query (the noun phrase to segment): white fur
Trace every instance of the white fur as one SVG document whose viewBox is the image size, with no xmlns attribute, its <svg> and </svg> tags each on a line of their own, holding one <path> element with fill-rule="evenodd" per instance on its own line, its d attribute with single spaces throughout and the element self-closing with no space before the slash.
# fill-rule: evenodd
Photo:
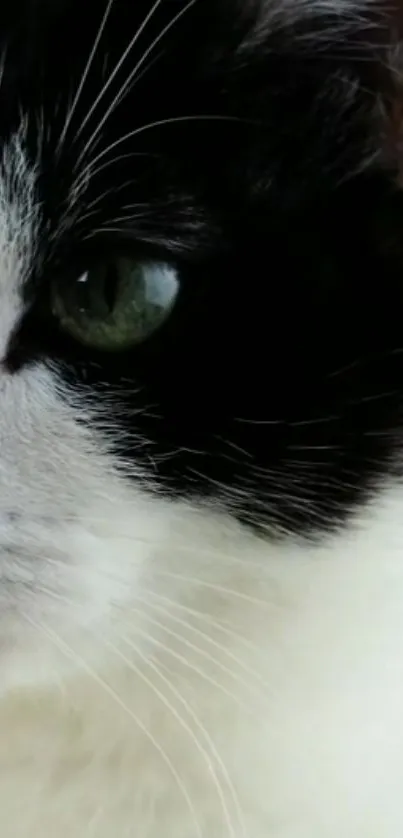
<svg viewBox="0 0 403 838">
<path fill-rule="evenodd" d="M 343 533 L 315 546 L 291 541 L 276 545 L 249 533 L 220 511 L 151 497 L 137 480 L 119 475 L 108 447 L 108 434 L 93 431 L 92 406 L 83 404 L 76 393 L 63 391 L 56 372 L 39 365 L 12 376 L 0 370 L 0 829 L 2 838 L 305 838 L 401 838 L 403 831 L 401 792 L 403 772 L 403 490 L 391 485 Z M 29 248 L 34 247 L 35 192 L 21 191 L 10 163 L 0 186 L 0 230 L 8 230 L 14 217 L 20 218 L 15 235 L 0 238 L 0 312 L 0 346 L 4 349 L 21 311 L 20 291 Z"/>
</svg>

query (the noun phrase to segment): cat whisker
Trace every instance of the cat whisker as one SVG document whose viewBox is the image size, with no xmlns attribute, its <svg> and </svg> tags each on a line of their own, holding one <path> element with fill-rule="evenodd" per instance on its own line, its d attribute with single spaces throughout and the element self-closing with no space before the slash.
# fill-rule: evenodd
<svg viewBox="0 0 403 838">
<path fill-rule="evenodd" d="M 232 589 L 222 585 L 218 585 L 201 579 L 170 571 L 161 570 L 153 567 L 152 571 L 154 575 L 170 578 L 189 583 L 189 584 L 207 588 L 219 594 L 248 602 L 256 606 L 267 608 L 270 606 L 270 602 L 249 595 L 243 592 Z M 246 563 L 244 565 L 246 568 Z"/>
<path fill-rule="evenodd" d="M 136 157 L 157 157 L 158 155 L 152 153 L 144 152 L 128 152 L 130 153 L 122 154 L 118 155 L 102 164 L 93 170 L 91 162 L 88 165 L 88 169 L 90 178 L 94 178 L 102 172 L 114 165 L 123 161 L 124 160 Z"/>
<path fill-rule="evenodd" d="M 137 601 L 142 605 L 147 607 L 147 612 L 135 606 L 131 606 L 130 611 L 146 617 L 148 622 L 157 628 L 162 629 L 164 633 L 176 640 L 193 652 L 211 663 L 226 675 L 238 681 L 250 692 L 251 688 L 250 682 L 244 680 L 242 676 L 236 673 L 208 651 L 197 645 L 160 621 L 149 613 L 148 609 L 152 608 L 163 614 L 186 629 L 191 631 L 203 641 L 207 641 L 221 653 L 225 654 L 230 659 L 248 675 L 252 677 L 267 691 L 268 685 L 257 676 L 253 669 L 249 667 L 219 643 L 205 633 L 193 626 L 188 622 L 172 615 L 167 609 L 144 598 L 137 597 Z M 68 597 L 57 593 L 45 586 L 38 584 L 37 589 L 59 602 L 63 602 L 80 610 L 80 603 L 76 603 Z M 255 696 L 261 697 L 260 689 Z"/>
<path fill-rule="evenodd" d="M 152 214 L 149 212 L 142 212 L 132 213 L 127 215 L 119 216 L 109 219 L 105 227 L 102 225 L 101 229 L 109 228 L 112 225 L 116 225 L 128 223 L 132 223 L 137 220 L 147 218 Z M 139 209 L 141 209 L 141 205 L 139 205 Z"/>
<path fill-rule="evenodd" d="M 84 159 L 105 124 L 118 105 L 131 90 L 136 82 L 136 77 L 147 59 L 164 37 L 198 0 L 190 0 L 171 20 L 161 31 L 144 53 L 131 72 L 102 118 L 88 141 L 84 147 L 78 158 L 77 165 Z M 146 26 L 153 16 L 162 0 L 157 0 L 143 22 L 114 72 L 110 78 L 102 93 L 103 96 L 119 69 Z M 88 114 L 79 131 L 77 137 L 81 135 L 83 129 L 87 123 L 101 98 L 98 97 Z"/>
<path fill-rule="evenodd" d="M 202 829 L 195 808 L 185 784 L 172 762 L 158 741 L 142 721 L 127 705 L 113 688 L 74 650 L 50 627 L 44 623 L 33 619 L 30 615 L 22 612 L 22 616 L 29 625 L 38 631 L 43 633 L 58 650 L 88 675 L 133 722 L 150 742 L 168 768 L 185 800 L 195 826 L 198 838 L 204 838 Z"/>
<path fill-rule="evenodd" d="M 209 652 L 182 635 L 167 626 L 159 620 L 149 614 L 149 612 L 132 606 L 130 611 L 146 617 L 147 622 L 161 630 L 175 641 L 178 641 L 190 651 L 195 653 L 214 665 L 219 670 L 242 685 L 246 689 L 248 694 L 254 693 L 257 698 L 263 698 L 263 693 L 259 690 L 255 691 L 251 686 L 250 682 L 245 680 L 243 677 L 224 664 Z M 145 600 L 137 600 L 148 608 L 152 605 Z M 203 632 L 200 633 L 204 640 L 207 639 Z M 238 665 L 242 666 L 242 663 L 236 659 Z M 181 623 L 188 627 L 185 621 Z M 224 651 L 221 646 L 221 651 Z"/>
<path fill-rule="evenodd" d="M 207 560 L 223 561 L 230 566 L 234 564 L 250 572 L 254 571 L 266 581 L 270 581 L 271 575 L 264 563 L 238 557 L 221 550 L 177 542 L 171 542 L 171 554 L 196 555 Z M 118 538 L 122 540 L 157 549 L 161 547 L 163 542 L 156 538 L 135 535 L 128 533 L 117 531 L 109 534 L 103 533 L 103 540 Z M 89 516 L 82 520 L 74 516 L 65 516 L 61 519 L 57 517 L 47 516 L 46 521 L 48 525 L 55 523 L 59 525 L 61 523 L 78 525 L 83 524 L 87 530 L 90 525 L 105 524 L 105 518 L 101 516 Z M 229 590 L 225 588 L 218 588 L 218 590 L 246 598 L 254 604 L 267 605 L 265 601 L 254 598 L 250 598 L 245 594 Z M 44 560 L 64 565 L 64 561 L 42 554 L 40 555 Z M 153 564 L 150 568 L 152 574 L 176 575 L 167 571 L 160 571 Z M 10 546 L 21 555 L 25 555 L 25 551 L 21 552 L 18 547 L 11 543 Z M 197 579 L 190 577 L 180 577 L 186 580 L 197 583 Z M 32 558 L 32 554 L 26 552 L 27 557 Z M 201 579 L 198 584 L 203 584 Z"/>
<path fill-rule="evenodd" d="M 222 551 L 209 548 L 197 547 L 190 544 L 171 543 L 171 555 L 194 555 L 207 560 L 223 561 L 228 565 L 234 564 L 250 572 L 255 571 L 265 582 L 270 581 L 271 575 L 264 563 L 241 558 Z M 157 539 L 142 537 L 120 532 L 116 532 L 110 535 L 104 534 L 102 538 L 112 540 L 117 537 L 121 540 L 157 549 L 161 547 L 163 542 Z M 267 607 L 267 602 L 254 598 L 250 598 L 245 594 L 218 586 L 217 590 L 246 599 L 254 604 L 259 604 Z M 170 575 L 177 579 L 177 574 L 166 571 L 160 571 L 153 564 L 150 568 L 151 574 Z M 105 519 L 93 517 L 86 519 L 86 524 L 104 523 Z M 199 584 L 204 584 L 202 580 L 198 580 L 191 577 L 179 577 L 192 583 Z M 52 557 L 42 556 L 47 561 L 64 564 L 63 560 L 57 560 Z M 77 520 L 73 518 L 64 518 L 65 523 L 70 522 L 77 524 Z"/>
<path fill-rule="evenodd" d="M 238 122 L 242 121 L 239 117 L 215 114 L 209 115 L 195 115 L 186 115 L 158 120 L 139 127 L 122 136 L 104 149 L 91 161 L 91 166 L 95 165 L 112 151 L 128 140 L 140 135 L 150 130 L 160 127 L 169 126 L 177 124 L 189 122 L 205 121 Z"/>
<path fill-rule="evenodd" d="M 114 164 L 122 160 L 137 157 L 150 157 L 154 155 L 143 152 L 132 152 L 126 154 L 118 155 L 114 158 L 99 166 L 93 170 L 90 163 L 80 172 L 73 182 L 69 195 L 69 208 L 79 202 L 82 196 L 88 189 L 90 182 L 103 171 Z M 99 202 L 105 197 L 113 191 L 117 192 L 122 190 L 125 187 L 120 185 L 112 189 L 105 191 L 101 196 L 97 196 L 96 201 Z M 125 185 L 134 182 L 133 178 L 131 181 L 126 181 Z"/>
<path fill-rule="evenodd" d="M 105 198 L 109 197 L 114 196 L 131 186 L 135 183 L 134 179 L 131 179 L 127 181 L 116 187 L 110 187 L 106 190 L 100 194 L 93 200 L 86 204 L 86 209 L 91 209 L 97 206 L 103 202 Z M 132 205 L 135 207 L 142 207 L 149 206 L 149 203 L 144 202 Z M 123 209 L 127 209 L 124 206 Z"/>
<path fill-rule="evenodd" d="M 5 68 L 7 57 L 7 47 L 3 46 L 0 59 L 0 89 L 2 85 L 4 77 Z"/>
<path fill-rule="evenodd" d="M 205 762 L 212 777 L 221 804 L 229 835 L 233 838 L 237 838 L 238 832 L 233 826 L 217 771 L 209 753 L 203 746 L 190 726 L 160 689 L 125 655 L 111 642 L 103 640 L 103 644 L 122 660 L 128 669 L 132 671 L 139 679 L 145 683 L 178 722 L 188 735 Z M 170 692 L 182 706 L 187 714 L 193 721 L 220 769 L 226 782 L 238 815 L 238 822 L 242 822 L 242 832 L 246 835 L 239 802 L 227 769 L 217 750 L 215 745 L 208 732 L 191 706 L 163 673 L 159 670 L 158 666 L 151 661 L 125 636 L 119 636 L 122 641 L 153 671 Z"/>
<path fill-rule="evenodd" d="M 161 4 L 162 0 L 156 0 L 136 31 L 133 37 L 109 76 L 107 80 L 80 126 L 74 139 L 74 143 L 78 140 L 89 121 L 107 92 L 137 42 L 150 21 Z M 77 162 L 79 166 L 80 160 L 84 158 L 88 150 L 92 145 L 95 138 L 100 132 L 105 121 L 105 116 L 98 125 L 95 131 L 81 153 Z"/>
<path fill-rule="evenodd" d="M 234 640 L 238 643 L 242 643 L 245 647 L 254 652 L 259 651 L 259 647 L 228 625 L 214 619 L 207 613 L 186 605 L 158 592 L 158 593 L 142 585 L 141 590 L 145 592 L 148 596 L 159 601 L 166 603 L 171 610 L 178 610 L 185 613 L 194 618 L 203 622 Z"/>
<path fill-rule="evenodd" d="M 121 235 L 127 233 L 127 226 L 118 226 L 114 227 L 112 226 L 106 225 L 93 228 L 90 232 L 83 237 L 83 241 L 88 241 L 96 236 L 104 234 L 112 234 Z M 127 220 L 138 222 L 147 217 L 143 215 L 139 215 Z"/>
<path fill-rule="evenodd" d="M 133 630 L 137 636 L 143 638 L 145 641 L 177 661 L 188 670 L 194 673 L 233 701 L 246 715 L 250 715 L 255 719 L 257 708 L 255 702 L 253 705 L 247 704 L 236 694 L 215 678 L 207 673 L 204 669 L 190 660 L 184 655 L 170 647 L 166 642 L 153 636 L 150 632 L 136 626 Z M 64 595 L 59 594 L 45 586 L 38 585 L 36 589 L 57 602 L 66 604 L 78 613 L 82 612 L 84 623 L 86 619 L 86 610 L 85 605 L 79 603 Z M 134 609 L 141 618 L 145 618 L 149 623 L 165 633 L 173 635 L 176 640 L 181 641 L 181 636 L 175 633 L 166 631 L 164 624 L 150 616 L 145 609 L 138 608 Z M 254 700 L 265 699 L 263 694 L 258 693 L 254 695 Z M 251 695 L 250 684 L 245 683 L 249 696 Z M 211 656 L 211 661 L 217 665 L 215 658 Z M 138 599 L 139 604 L 144 603 L 143 599 Z M 158 664 L 163 665 L 159 659 Z M 236 674 L 231 676 L 236 679 Z M 193 647 L 197 651 L 198 647 Z M 230 675 L 232 670 L 228 670 Z"/>
<path fill-rule="evenodd" d="M 269 685 L 262 679 L 259 676 L 253 668 L 248 666 L 246 663 L 205 632 L 192 625 L 189 621 L 176 616 L 167 608 L 157 603 L 153 603 L 146 599 L 144 601 L 148 607 L 156 610 L 184 628 L 185 630 L 190 631 L 203 641 L 207 641 L 211 646 L 231 660 L 245 672 L 249 676 L 258 682 L 265 690 L 269 690 Z M 142 587 L 142 592 L 144 592 L 149 596 L 153 596 L 153 593 Z"/>
<path fill-rule="evenodd" d="M 100 194 L 92 201 L 86 204 L 86 209 L 91 210 L 93 209 L 103 202 L 106 198 L 119 192 L 125 188 L 129 185 L 133 183 L 133 181 L 126 181 L 125 183 L 115 189 L 110 188 L 104 191 Z M 85 216 L 80 216 L 81 221 Z"/>
<path fill-rule="evenodd" d="M 65 142 L 68 130 L 81 97 L 82 93 L 84 87 L 90 71 L 107 23 L 113 5 L 115 0 L 108 0 L 107 6 L 97 33 L 94 44 L 89 57 L 72 103 L 69 109 L 63 129 L 56 148 L 56 155 L 59 156 Z"/>
</svg>

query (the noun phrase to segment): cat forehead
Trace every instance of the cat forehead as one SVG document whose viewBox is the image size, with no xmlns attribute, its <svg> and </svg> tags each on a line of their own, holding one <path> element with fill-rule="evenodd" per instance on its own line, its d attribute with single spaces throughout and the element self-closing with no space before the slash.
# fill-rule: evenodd
<svg viewBox="0 0 403 838">
<path fill-rule="evenodd" d="M 222 172 L 231 171 L 231 178 L 245 176 L 238 189 L 242 199 L 255 180 L 269 184 L 283 150 L 271 140 L 277 134 L 288 135 L 294 149 L 295 132 L 306 131 L 306 111 L 312 104 L 302 100 L 323 83 L 323 72 L 315 71 L 310 60 L 302 70 L 312 74 L 296 98 L 294 82 L 284 70 L 290 67 L 290 59 L 253 76 L 242 76 L 251 49 L 261 52 L 262 41 L 277 31 L 295 33 L 300 21 L 307 21 L 308 32 L 318 30 L 312 19 L 325 20 L 332 14 L 340 23 L 349 16 L 352 20 L 358 4 L 345 0 L 315 0 L 293 4 L 288 0 L 184 0 L 86 0 L 85 15 L 78 0 L 23 0 L 4 4 L 0 10 L 1 75 L 0 96 L 0 147 L 9 147 L 13 135 L 21 133 L 21 113 L 25 122 L 25 154 L 37 175 L 37 194 L 50 238 L 76 229 L 77 210 L 104 210 L 110 215 L 103 221 L 113 230 L 112 220 L 122 218 L 121 208 L 145 209 L 152 224 L 157 211 L 159 229 L 179 211 L 185 220 L 189 207 L 197 219 L 196 191 L 215 193 L 211 202 L 221 204 L 227 187 L 222 181 Z M 267 143 L 258 145 L 256 155 L 253 136 L 248 147 L 237 140 L 240 119 L 251 116 L 268 120 Z M 307 152 L 301 147 L 298 155 L 315 157 L 311 142 Z M 230 134 L 224 126 L 235 113 Z M 238 59 L 241 74 L 232 72 Z M 337 90 L 333 100 L 345 92 Z M 148 223 L 143 213 L 143 228 Z"/>
<path fill-rule="evenodd" d="M 50 59 L 56 68 L 70 72 L 72 68 L 82 66 L 83 57 L 89 57 L 95 44 L 97 48 L 92 56 L 94 68 L 106 54 L 124 51 L 134 36 L 137 49 L 133 49 L 132 56 L 147 49 L 154 38 L 159 38 L 163 51 L 174 42 L 177 49 L 188 47 L 190 39 L 194 52 L 204 47 L 211 56 L 211 42 L 225 51 L 229 45 L 235 53 L 244 48 L 259 49 L 263 41 L 280 32 L 286 33 L 287 39 L 298 39 L 298 27 L 302 25 L 303 38 L 323 27 L 329 27 L 329 19 L 345 31 L 345 24 L 352 25 L 354 21 L 364 28 L 367 13 L 381 5 L 372 0 L 272 0 L 134 0 L 86 0 L 84 9 L 81 0 L 7 0 L 0 8 L 0 44 L 12 51 L 20 65 L 16 70 L 20 76 L 28 73 L 30 66 Z M 102 31 L 107 32 L 107 37 L 101 38 Z"/>
</svg>

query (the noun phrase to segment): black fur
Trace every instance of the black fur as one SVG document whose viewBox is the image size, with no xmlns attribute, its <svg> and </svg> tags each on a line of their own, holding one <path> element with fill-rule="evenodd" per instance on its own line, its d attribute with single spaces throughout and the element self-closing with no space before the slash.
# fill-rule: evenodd
<svg viewBox="0 0 403 838">
<path fill-rule="evenodd" d="M 38 162 L 38 199 L 42 204 L 43 223 L 37 257 L 27 288 L 27 316 L 10 346 L 8 363 L 13 372 L 39 355 L 62 362 L 63 375 L 106 403 L 110 421 L 120 428 L 118 449 L 123 461 L 140 462 L 159 491 L 202 494 L 229 503 L 239 516 L 253 524 L 305 532 L 336 525 L 377 482 L 399 466 L 403 425 L 403 202 L 387 152 L 389 78 L 387 68 L 389 22 L 384 9 L 353 7 L 350 14 L 321 14 L 319 4 L 296 4 L 290 18 L 279 0 L 255 3 L 238 8 L 235 0 L 199 0 L 185 10 L 185 0 L 163 0 L 82 131 L 81 127 L 109 75 L 152 6 L 151 0 L 116 0 L 61 147 L 57 145 L 106 7 L 104 0 L 45 0 L 17 0 L 0 10 L 0 34 L 4 49 L 4 71 L 0 97 L 0 138 L 6 144 L 25 114 L 30 163 Z M 90 352 L 61 335 L 47 308 L 48 283 L 57 272 L 72 281 L 93 261 L 120 250 L 174 262 L 181 277 L 181 296 L 169 321 L 149 342 L 121 355 Z M 69 200 L 77 159 L 129 75 L 153 41 L 182 9 L 182 15 L 148 56 L 154 60 L 105 123 L 91 157 L 118 143 L 99 163 L 111 163 L 90 179 L 73 207 Z M 142 216 L 120 221 L 128 204 L 140 203 Z M 90 204 L 102 195 L 94 214 L 84 220 Z M 119 144 L 119 139 L 138 129 L 138 135 Z"/>
</svg>

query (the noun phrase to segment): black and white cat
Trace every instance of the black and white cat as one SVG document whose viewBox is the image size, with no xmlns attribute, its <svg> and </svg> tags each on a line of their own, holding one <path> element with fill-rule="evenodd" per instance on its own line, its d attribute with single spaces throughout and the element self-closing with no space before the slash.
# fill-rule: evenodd
<svg viewBox="0 0 403 838">
<path fill-rule="evenodd" d="M 395 0 L 238 0 L 3 0 L 0 17 L 0 834 L 11 838 L 403 838 L 403 258 L 401 9 Z"/>
</svg>

